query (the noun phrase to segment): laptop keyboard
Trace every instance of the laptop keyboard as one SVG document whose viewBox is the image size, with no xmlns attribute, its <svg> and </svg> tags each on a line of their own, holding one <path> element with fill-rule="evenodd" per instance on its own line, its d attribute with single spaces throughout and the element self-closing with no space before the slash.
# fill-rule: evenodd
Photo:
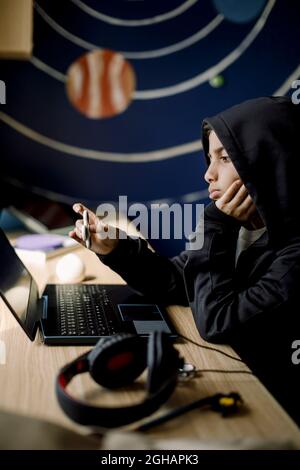
<svg viewBox="0 0 300 470">
<path fill-rule="evenodd" d="M 61 336 L 109 336 L 115 334 L 119 331 L 115 314 L 105 288 L 97 285 L 56 285 L 56 293 L 58 317 L 58 329 Z"/>
</svg>

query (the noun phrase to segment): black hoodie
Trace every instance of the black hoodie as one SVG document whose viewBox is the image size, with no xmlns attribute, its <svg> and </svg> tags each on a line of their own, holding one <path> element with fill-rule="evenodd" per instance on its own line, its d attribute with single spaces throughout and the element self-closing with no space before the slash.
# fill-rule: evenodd
<svg viewBox="0 0 300 470">
<path fill-rule="evenodd" d="M 204 246 L 198 250 L 188 250 L 173 258 L 169 259 L 151 251 L 144 240 L 128 238 L 120 241 L 116 249 L 100 259 L 121 275 L 125 281 L 139 292 L 151 295 L 154 300 L 171 304 L 190 305 L 196 325 L 202 337 L 208 341 L 227 343 L 233 346 L 274 395 L 300 424 L 300 383 L 299 376 L 300 366 L 292 363 L 292 343 L 300 338 L 300 314 L 298 304 L 298 294 L 300 290 L 300 225 L 298 221 L 299 214 L 300 162 L 298 139 L 300 132 L 300 106 L 294 105 L 289 97 L 264 97 L 247 101 L 205 120 L 216 132 L 255 203 L 267 229 L 264 235 L 242 252 L 235 265 L 235 255 L 240 222 L 220 211 L 213 202 L 206 206 L 204 216 Z M 203 147 L 207 162 L 208 142 L 203 133 Z"/>
</svg>

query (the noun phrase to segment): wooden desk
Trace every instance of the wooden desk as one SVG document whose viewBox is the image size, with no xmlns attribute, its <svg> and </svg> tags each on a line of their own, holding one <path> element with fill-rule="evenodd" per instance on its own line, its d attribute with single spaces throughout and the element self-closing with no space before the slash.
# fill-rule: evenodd
<svg viewBox="0 0 300 470">
<path fill-rule="evenodd" d="M 247 407 L 247 411 L 225 419 L 213 411 L 196 410 L 173 420 L 148 432 L 151 436 L 169 438 L 198 438 L 205 441 L 217 440 L 226 442 L 245 437 L 290 440 L 300 449 L 300 434 L 299 429 L 254 375 L 244 374 L 231 374 L 207 372 L 197 379 L 179 385 L 170 399 L 153 417 L 175 407 L 213 393 L 235 391 L 240 393 Z M 59 368 L 90 348 L 69 346 L 61 347 L 53 347 L 43 345 L 38 334 L 34 343 L 30 342 L 2 300 L 0 306 L 0 338 L 6 344 L 6 365 L 0 365 L 0 407 L 5 410 L 45 419 L 79 431 L 84 430 L 69 420 L 60 409 L 54 391 L 54 381 Z M 94 403 L 105 405 L 113 405 L 121 402 L 125 405 L 141 399 L 144 392 L 142 384 L 145 374 L 141 378 L 130 390 L 109 392 L 94 384 L 86 373 L 75 378 L 70 387 L 73 393 Z M 245 365 L 213 351 L 206 350 L 188 343 L 177 346 L 187 361 L 202 369 L 248 369 Z M 90 283 L 123 283 L 122 279 L 99 261 L 97 257 L 86 249 L 80 248 L 77 252 L 85 262 Z M 210 345 L 200 338 L 193 321 L 190 309 L 171 305 L 169 312 L 176 327 L 181 333 L 205 345 Z M 31 267 L 31 271 L 42 291 L 46 282 L 56 282 L 54 271 L 57 258 L 48 261 L 46 270 Z M 217 345 L 223 351 L 236 355 L 229 347 Z"/>
</svg>

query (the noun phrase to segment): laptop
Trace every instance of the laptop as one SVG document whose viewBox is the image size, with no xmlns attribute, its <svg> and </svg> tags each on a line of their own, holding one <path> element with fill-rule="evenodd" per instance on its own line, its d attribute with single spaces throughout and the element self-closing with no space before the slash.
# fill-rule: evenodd
<svg viewBox="0 0 300 470">
<path fill-rule="evenodd" d="M 166 309 L 149 298 L 136 292 L 127 285 L 101 284 L 47 284 L 42 296 L 39 296 L 37 284 L 16 253 L 2 230 L 0 228 L 0 294 L 3 299 L 29 338 L 33 342 L 38 329 L 45 344 L 54 345 L 81 345 L 96 344 L 101 337 L 114 335 L 123 332 L 132 333 L 147 337 L 152 330 L 167 332 L 171 337 L 177 338 L 176 330 L 169 319 Z"/>
</svg>

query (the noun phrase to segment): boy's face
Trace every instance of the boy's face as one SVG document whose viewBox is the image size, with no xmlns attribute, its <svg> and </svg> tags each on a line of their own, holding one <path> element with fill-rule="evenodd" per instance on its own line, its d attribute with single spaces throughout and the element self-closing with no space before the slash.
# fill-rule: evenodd
<svg viewBox="0 0 300 470">
<path fill-rule="evenodd" d="M 241 180 L 231 160 L 218 137 L 214 131 L 211 131 L 209 137 L 209 154 L 210 164 L 206 172 L 204 177 L 209 186 L 209 197 L 213 200 L 218 200 L 235 180 Z"/>
</svg>

